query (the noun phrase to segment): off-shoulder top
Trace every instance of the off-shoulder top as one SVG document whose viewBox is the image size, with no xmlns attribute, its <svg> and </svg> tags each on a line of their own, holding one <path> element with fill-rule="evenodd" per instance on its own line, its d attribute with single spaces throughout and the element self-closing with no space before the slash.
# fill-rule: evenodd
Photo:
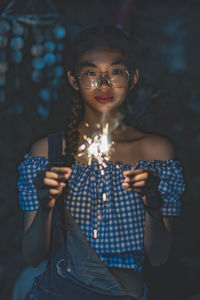
<svg viewBox="0 0 200 300">
<path fill-rule="evenodd" d="M 159 189 L 163 202 L 161 212 L 163 216 L 175 216 L 180 215 L 182 206 L 180 197 L 185 188 L 180 161 L 176 160 L 161 161 L 157 160 L 151 161 L 139 160 L 135 166 L 128 165 L 121 162 L 115 163 L 110 161 L 104 169 L 96 161 L 89 165 L 85 165 L 76 161 L 72 167 L 72 172 L 69 179 L 70 188 L 66 196 L 65 201 L 67 207 L 80 227 L 93 248 L 107 266 L 133 269 L 137 272 L 142 272 L 142 266 L 144 259 L 143 239 L 144 235 L 145 219 L 145 210 L 142 204 L 139 193 L 126 191 L 122 186 L 123 180 L 123 170 L 138 169 L 151 169 L 156 170 L 161 180 L 160 182 Z M 21 208 L 25 211 L 32 211 L 38 209 L 38 201 L 33 181 L 38 171 L 43 170 L 47 167 L 48 161 L 45 157 L 32 157 L 26 153 L 24 161 L 20 163 L 18 168 L 19 174 L 18 186 L 19 192 L 19 200 Z"/>
</svg>

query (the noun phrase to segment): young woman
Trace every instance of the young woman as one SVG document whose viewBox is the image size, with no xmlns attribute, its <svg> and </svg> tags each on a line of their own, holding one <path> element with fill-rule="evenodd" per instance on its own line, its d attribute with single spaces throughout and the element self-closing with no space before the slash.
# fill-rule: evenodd
<svg viewBox="0 0 200 300">
<path fill-rule="evenodd" d="M 20 193 L 20 204 L 25 213 L 23 245 L 23 254 L 26 262 L 32 266 L 36 266 L 48 257 L 51 243 L 51 229 L 53 210 L 66 185 L 68 186 L 65 197 L 65 205 L 80 227 L 86 238 L 100 259 L 124 289 L 133 297 L 128 299 L 147 299 L 146 286 L 144 282 L 142 266 L 146 255 L 152 265 L 158 265 L 165 262 L 169 254 L 172 241 L 172 234 L 173 216 L 179 215 L 181 210 L 180 195 L 185 191 L 180 162 L 174 160 L 174 150 L 170 142 L 163 137 L 146 133 L 127 124 L 124 113 L 126 100 L 131 98 L 131 94 L 140 79 L 140 71 L 137 64 L 136 51 L 129 38 L 117 28 L 110 26 L 90 28 L 80 32 L 73 46 L 69 60 L 67 75 L 70 84 L 74 91 L 73 106 L 71 118 L 63 132 L 62 143 L 62 152 L 66 166 L 54 166 L 47 168 L 48 162 L 48 137 L 44 138 L 36 142 L 19 167 L 20 176 L 18 184 Z M 102 165 L 96 155 L 91 156 L 89 162 L 88 149 L 90 142 L 95 135 L 101 138 L 102 130 L 106 126 L 112 140 L 110 151 Z M 108 295 L 102 295 L 102 299 L 115 299 Z M 126 299 L 122 297 L 116 295 L 116 299 Z"/>
</svg>

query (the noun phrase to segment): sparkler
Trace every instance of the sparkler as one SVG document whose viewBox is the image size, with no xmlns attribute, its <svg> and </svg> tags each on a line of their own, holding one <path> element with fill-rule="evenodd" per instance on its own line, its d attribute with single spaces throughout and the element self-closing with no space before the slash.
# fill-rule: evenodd
<svg viewBox="0 0 200 300">
<path fill-rule="evenodd" d="M 82 144 L 79 148 L 78 158 L 79 157 L 80 157 L 86 154 L 87 154 L 88 158 L 88 165 L 91 165 L 93 159 L 97 160 L 100 166 L 102 176 L 104 173 L 103 167 L 106 168 L 108 163 L 110 159 L 111 150 L 114 143 L 115 142 L 111 140 L 111 137 L 109 133 L 109 123 L 107 122 L 105 126 L 102 131 L 102 132 L 99 133 L 94 135 L 94 137 L 88 137 L 85 133 L 83 136 L 84 141 L 85 139 L 85 144 Z M 97 124 L 96 128 L 100 129 L 101 128 L 100 124 Z M 89 127 L 89 123 L 85 123 L 85 127 Z"/>
<path fill-rule="evenodd" d="M 100 173 L 103 178 L 105 174 L 104 168 L 106 168 L 108 163 L 110 160 L 110 155 L 112 151 L 112 147 L 114 143 L 111 138 L 111 134 L 109 132 L 109 123 L 107 122 L 104 128 L 100 131 L 101 127 L 101 125 L 96 123 L 96 127 L 100 132 L 96 133 L 93 137 L 88 137 L 85 133 L 83 136 L 84 141 L 85 139 L 85 143 L 80 146 L 79 149 L 78 157 L 85 155 L 89 156 L 88 157 L 88 165 L 91 165 L 93 159 L 97 160 L 99 164 Z M 98 235 L 98 231 L 96 227 L 93 231 L 93 235 L 94 239 L 97 239 Z M 106 193 L 102 193 L 102 198 L 103 202 L 107 202 L 107 197 Z M 85 127 L 89 128 L 89 124 L 85 123 Z M 97 217 L 101 220 L 102 214 L 100 219 L 99 216 Z"/>
<path fill-rule="evenodd" d="M 100 131 L 101 127 L 100 123 L 95 125 L 99 132 L 92 136 L 94 137 L 88 137 L 85 133 L 83 136 L 85 143 L 80 146 L 79 148 L 78 157 L 87 156 L 88 158 L 88 165 L 91 165 L 93 159 L 97 161 L 98 161 L 99 165 L 100 172 L 102 177 L 103 178 L 105 174 L 105 170 L 104 170 L 107 166 L 111 158 L 111 154 L 113 150 L 114 141 L 112 141 L 111 135 L 109 131 L 109 123 L 107 122 L 104 128 Z M 97 239 L 98 235 L 98 231 L 96 227 L 93 231 L 93 235 L 94 239 Z M 103 202 L 107 202 L 107 196 L 105 192 L 103 192 L 102 197 Z M 115 166 L 123 171 L 122 167 L 118 164 Z M 103 218 L 101 213 L 98 217 L 99 221 Z M 85 125 L 88 129 L 90 127 L 88 123 L 85 123 Z"/>
</svg>

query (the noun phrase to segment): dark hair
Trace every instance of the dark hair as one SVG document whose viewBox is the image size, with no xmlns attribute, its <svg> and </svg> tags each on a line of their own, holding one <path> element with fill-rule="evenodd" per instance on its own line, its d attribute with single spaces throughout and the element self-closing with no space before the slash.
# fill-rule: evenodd
<svg viewBox="0 0 200 300">
<path fill-rule="evenodd" d="M 72 44 L 67 55 L 67 69 L 74 73 L 76 72 L 77 64 L 78 60 L 81 55 L 87 51 L 95 49 L 100 48 L 116 49 L 120 51 L 124 57 L 126 66 L 130 74 L 130 79 L 134 74 L 137 67 L 138 69 L 137 46 L 136 41 L 127 34 L 118 28 L 110 25 L 104 26 L 96 26 L 88 28 L 80 32 Z M 74 156 L 77 152 L 78 145 L 79 139 L 78 127 L 83 117 L 84 111 L 83 100 L 79 92 L 74 95 L 72 112 L 67 122 L 65 131 L 66 147 L 65 154 L 66 152 L 66 162 L 69 166 L 74 163 Z"/>
<path fill-rule="evenodd" d="M 137 51 L 136 42 L 132 36 L 132 38 L 127 34 L 118 28 L 114 26 L 106 25 L 108 26 L 97 26 L 86 29 L 80 32 L 78 36 L 72 44 L 71 50 L 69 56 L 69 60 L 67 66 L 71 71 L 75 71 L 77 62 L 80 55 L 86 52 L 86 51 L 98 48 L 103 48 L 116 49 L 120 51 L 125 58 L 125 62 L 127 67 L 130 71 L 135 71 L 138 62 L 136 53 Z"/>
</svg>

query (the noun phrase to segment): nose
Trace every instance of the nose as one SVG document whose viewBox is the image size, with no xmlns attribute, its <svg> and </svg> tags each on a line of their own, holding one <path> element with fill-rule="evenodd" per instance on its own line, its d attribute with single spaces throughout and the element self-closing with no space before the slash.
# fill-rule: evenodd
<svg viewBox="0 0 200 300">
<path fill-rule="evenodd" d="M 107 74 L 101 74 L 100 78 L 99 79 L 99 87 L 102 86 L 106 85 L 107 86 L 111 86 L 111 83 L 110 82 Z"/>
</svg>

